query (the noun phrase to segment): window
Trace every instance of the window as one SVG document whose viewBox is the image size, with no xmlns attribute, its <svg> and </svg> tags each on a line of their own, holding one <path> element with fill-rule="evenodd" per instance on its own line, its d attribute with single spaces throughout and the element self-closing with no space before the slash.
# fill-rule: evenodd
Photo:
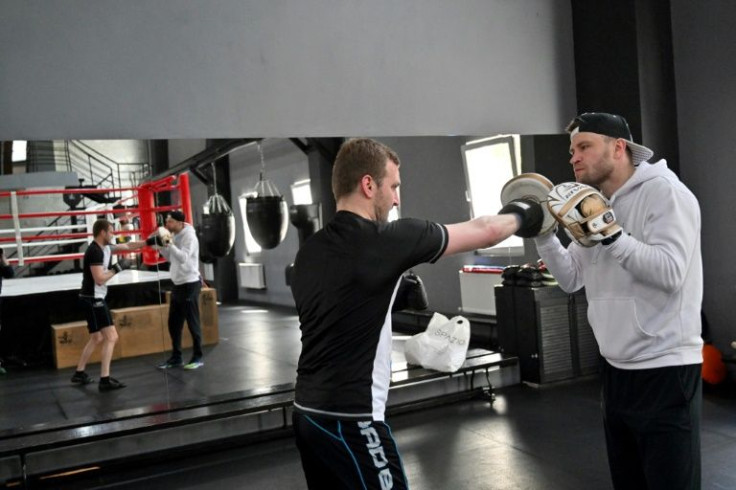
<svg viewBox="0 0 736 490">
<path fill-rule="evenodd" d="M 389 212 L 388 218 L 388 222 L 391 222 L 396 220 L 400 218 L 401 216 L 400 210 L 400 206 L 393 206 Z M 401 188 L 397 189 L 397 193 L 399 194 L 399 201 L 400 199 L 400 189 Z"/>
<path fill-rule="evenodd" d="M 511 178 L 521 173 L 521 165 L 519 135 L 502 135 L 469 142 L 462 146 L 462 150 L 467 184 L 467 197 L 470 207 L 471 217 L 496 214 L 501 207 L 500 195 L 503 185 Z M 524 255 L 524 249 L 523 238 L 513 236 L 492 247 L 477 252 L 486 255 Z"/>
<path fill-rule="evenodd" d="M 310 184 L 310 180 L 308 179 L 295 182 L 291 185 L 292 199 L 294 205 L 301 204 L 312 204 L 312 198 Z"/>
<path fill-rule="evenodd" d="M 399 209 L 398 207 L 392 207 L 392 208 L 389 213 L 388 217 L 388 221 L 391 222 L 396 220 L 400 218 L 400 214 Z"/>
<path fill-rule="evenodd" d="M 22 162 L 27 160 L 27 141 L 23 140 L 24 141 L 19 140 L 17 141 L 13 141 L 12 148 L 12 162 Z"/>
</svg>

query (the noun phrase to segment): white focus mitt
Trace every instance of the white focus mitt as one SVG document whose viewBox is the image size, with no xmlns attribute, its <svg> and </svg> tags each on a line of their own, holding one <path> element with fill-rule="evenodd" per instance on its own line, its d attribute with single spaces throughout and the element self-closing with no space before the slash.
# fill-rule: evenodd
<svg viewBox="0 0 736 490">
<path fill-rule="evenodd" d="M 517 235 L 527 238 L 546 234 L 553 230 L 556 224 L 555 220 L 544 203 L 548 198 L 548 194 L 553 188 L 553 183 L 541 174 L 533 173 L 523 173 L 511 179 L 502 187 L 500 199 L 502 204 L 507 211 L 509 207 L 513 207 L 512 202 L 517 201 L 521 201 L 522 205 L 536 203 L 541 205 L 540 208 L 542 212 L 541 219 L 541 224 L 534 223 L 533 229 L 527 230 L 520 230 Z"/>
<path fill-rule="evenodd" d="M 146 244 L 150 246 L 166 247 L 170 245 L 172 241 L 172 236 L 170 232 L 164 227 L 160 227 L 150 235 L 146 241 Z"/>
<path fill-rule="evenodd" d="M 581 183 L 568 182 L 557 185 L 549 192 L 547 206 L 554 219 L 561 224 L 570 238 L 577 243 L 585 247 L 591 247 L 600 242 L 611 242 L 621 234 L 622 228 L 616 222 L 615 215 L 608 201 L 602 194 L 592 187 Z"/>
</svg>

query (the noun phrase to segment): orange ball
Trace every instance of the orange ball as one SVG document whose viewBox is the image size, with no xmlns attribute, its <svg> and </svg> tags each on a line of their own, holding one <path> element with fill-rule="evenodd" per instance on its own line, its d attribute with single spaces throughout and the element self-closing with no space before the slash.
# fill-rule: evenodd
<svg viewBox="0 0 736 490">
<path fill-rule="evenodd" d="M 704 381 L 710 384 L 719 384 L 726 378 L 727 370 L 726 366 L 722 359 L 722 355 L 720 351 L 711 344 L 705 344 L 703 347 L 703 352 L 702 377 Z"/>
</svg>

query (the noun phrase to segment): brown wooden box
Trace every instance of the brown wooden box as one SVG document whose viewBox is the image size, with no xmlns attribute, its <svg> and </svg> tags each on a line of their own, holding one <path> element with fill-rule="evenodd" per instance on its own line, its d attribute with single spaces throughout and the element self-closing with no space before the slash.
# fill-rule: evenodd
<svg viewBox="0 0 736 490">
<path fill-rule="evenodd" d="M 54 361 L 57 369 L 76 366 L 80 358 L 82 352 L 89 339 L 89 335 L 86 321 L 77 321 L 68 323 L 51 325 L 53 342 L 53 351 Z M 101 346 L 98 346 L 87 363 L 99 363 L 101 355 Z M 120 342 L 118 341 L 114 347 L 112 359 L 117 359 L 122 356 Z"/>
<path fill-rule="evenodd" d="M 169 337 L 167 324 L 168 314 L 168 305 L 149 305 L 145 306 L 116 309 L 111 310 L 113 321 L 118 331 L 120 348 L 122 357 L 130 357 L 163 352 L 165 348 L 165 343 Z"/>
</svg>

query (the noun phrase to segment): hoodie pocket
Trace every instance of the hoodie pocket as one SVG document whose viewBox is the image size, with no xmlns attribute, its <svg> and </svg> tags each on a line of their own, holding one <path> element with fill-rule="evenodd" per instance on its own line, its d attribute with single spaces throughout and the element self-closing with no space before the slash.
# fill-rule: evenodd
<svg viewBox="0 0 736 490">
<path fill-rule="evenodd" d="M 637 317 L 636 305 L 634 299 L 626 298 L 615 298 L 611 299 L 594 299 L 589 301 L 588 314 L 589 322 L 593 329 L 602 355 L 607 359 L 624 362 L 635 359 L 646 350 L 654 336 L 649 334 L 642 329 Z"/>
</svg>

